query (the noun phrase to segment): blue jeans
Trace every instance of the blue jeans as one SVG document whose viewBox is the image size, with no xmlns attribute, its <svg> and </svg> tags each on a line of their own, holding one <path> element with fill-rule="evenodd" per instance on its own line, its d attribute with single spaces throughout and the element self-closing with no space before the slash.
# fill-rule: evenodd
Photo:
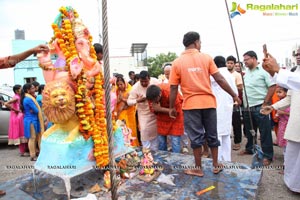
<svg viewBox="0 0 300 200">
<path fill-rule="evenodd" d="M 180 153 L 181 149 L 181 145 L 180 144 L 181 140 L 181 136 L 173 136 L 170 135 L 168 136 L 171 140 L 172 148 L 172 152 L 176 153 Z M 159 150 L 166 151 L 167 151 L 167 136 L 158 135 L 159 145 Z"/>
<path fill-rule="evenodd" d="M 254 153 L 253 150 L 253 145 L 254 140 L 257 140 L 257 129 L 259 129 L 261 142 L 261 147 L 264 154 L 264 158 L 271 160 L 273 159 L 273 155 L 274 153 L 273 149 L 273 145 L 271 129 L 271 124 L 270 115 L 263 115 L 260 113 L 261 105 L 257 105 L 257 106 L 250 107 L 251 115 L 253 124 L 253 128 L 256 134 L 254 139 L 250 131 L 251 129 L 250 118 L 248 110 L 244 112 L 244 124 L 246 132 L 246 135 L 248 140 L 246 146 L 246 151 L 250 153 Z"/>
</svg>

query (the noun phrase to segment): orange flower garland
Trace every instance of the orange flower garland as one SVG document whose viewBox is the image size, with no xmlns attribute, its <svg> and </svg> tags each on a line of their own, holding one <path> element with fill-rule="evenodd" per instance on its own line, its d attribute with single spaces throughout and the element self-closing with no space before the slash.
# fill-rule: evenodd
<svg viewBox="0 0 300 200">
<path fill-rule="evenodd" d="M 102 73 L 95 76 L 95 80 L 94 87 L 91 91 L 86 88 L 86 72 L 84 67 L 80 74 L 75 81 L 77 86 L 76 95 L 75 93 L 77 115 L 80 123 L 79 130 L 86 140 L 92 137 L 94 144 L 94 154 L 97 166 L 102 167 L 108 165 L 109 161 L 108 136 L 107 134 L 106 125 L 104 98 L 104 92 L 103 85 L 104 81 Z M 75 57 L 79 58 L 75 43 L 74 29 L 72 29 L 72 23 L 75 18 L 79 18 L 77 13 L 72 7 L 62 7 L 58 10 L 60 11 L 61 24 L 53 23 L 52 27 L 54 31 L 54 37 L 51 39 L 50 44 L 56 40 L 66 60 L 66 68 L 68 69 L 70 78 L 70 63 Z M 90 46 L 90 56 L 97 62 L 96 58 L 97 58 L 93 45 Z M 91 45 L 92 43 L 92 37 L 89 33 L 88 39 Z M 91 98 L 95 99 L 94 106 L 94 111 Z M 113 120 L 114 128 L 115 130 L 115 120 Z"/>
</svg>

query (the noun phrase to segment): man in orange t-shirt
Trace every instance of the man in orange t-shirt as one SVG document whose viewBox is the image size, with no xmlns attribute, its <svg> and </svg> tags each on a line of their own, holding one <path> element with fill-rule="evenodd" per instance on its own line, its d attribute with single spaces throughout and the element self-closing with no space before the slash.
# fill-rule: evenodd
<svg viewBox="0 0 300 200">
<path fill-rule="evenodd" d="M 189 32 L 184 35 L 183 42 L 185 50 L 172 64 L 172 68 L 169 81 L 170 85 L 170 110 L 169 114 L 171 118 L 176 118 L 175 100 L 178 92 L 178 85 L 180 84 L 183 97 L 183 104 L 182 108 L 184 113 L 184 127 L 191 141 L 191 147 L 193 150 L 195 161 L 195 167 L 192 169 L 185 170 L 186 174 L 198 176 L 202 177 L 204 175 L 201 166 L 202 146 L 206 140 L 211 150 L 213 162 L 213 173 L 217 174 L 222 170 L 222 166 L 218 162 L 218 147 L 220 143 L 218 139 L 217 130 L 216 101 L 215 97 L 212 92 L 211 87 L 210 76 L 212 76 L 221 87 L 223 89 L 233 97 L 234 102 L 241 104 L 241 101 L 220 73 L 212 58 L 208 55 L 200 52 L 201 43 L 200 40 L 200 35 L 196 32 Z"/>
<path fill-rule="evenodd" d="M 172 151 L 175 153 L 180 153 L 181 149 L 181 137 L 184 133 L 183 115 L 182 108 L 182 96 L 178 92 L 175 102 L 175 106 L 177 113 L 176 119 L 170 118 L 169 113 L 169 107 L 170 87 L 169 83 L 162 83 L 158 85 L 152 85 L 147 88 L 146 97 L 149 103 L 150 111 L 156 113 L 157 127 L 159 146 L 159 150 L 167 151 L 167 136 L 170 138 L 172 146 Z"/>
</svg>

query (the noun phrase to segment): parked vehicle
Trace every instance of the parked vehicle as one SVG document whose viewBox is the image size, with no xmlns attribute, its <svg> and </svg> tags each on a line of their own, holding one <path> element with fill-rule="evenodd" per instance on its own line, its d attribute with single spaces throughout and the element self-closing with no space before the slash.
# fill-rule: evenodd
<svg viewBox="0 0 300 200">
<path fill-rule="evenodd" d="M 0 143 L 8 143 L 8 131 L 10 115 L 10 110 L 4 106 L 4 102 L 6 102 L 12 99 L 13 95 L 14 94 L 0 89 Z"/>
</svg>

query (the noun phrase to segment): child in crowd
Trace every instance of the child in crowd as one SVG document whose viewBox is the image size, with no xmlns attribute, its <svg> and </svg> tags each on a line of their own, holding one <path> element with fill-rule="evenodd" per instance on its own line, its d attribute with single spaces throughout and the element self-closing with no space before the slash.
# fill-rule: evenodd
<svg viewBox="0 0 300 200">
<path fill-rule="evenodd" d="M 278 119 L 278 131 L 277 138 L 278 146 L 283 147 L 285 153 L 285 149 L 287 142 L 284 138 L 284 135 L 286 127 L 288 122 L 290 111 L 290 107 L 285 108 L 287 109 L 281 110 L 277 110 L 276 115 L 275 115 Z M 286 97 L 288 89 L 281 87 L 278 86 L 276 89 L 276 93 L 278 97 L 280 100 Z"/>
<path fill-rule="evenodd" d="M 277 143 L 278 139 L 278 115 L 277 117 L 276 112 L 278 111 L 274 110 L 271 113 L 271 121 L 273 129 L 273 132 L 274 130 L 276 136 L 276 140 L 273 143 L 273 145 L 278 146 L 278 141 Z M 272 104 L 274 104 L 280 100 L 277 94 L 275 93 L 277 92 L 275 92 L 272 97 Z"/>
<path fill-rule="evenodd" d="M 30 156 L 26 152 L 28 148 L 28 141 L 24 136 L 24 129 L 23 114 L 20 109 L 20 103 L 22 86 L 20 85 L 16 85 L 14 86 L 13 87 L 13 91 L 15 94 L 13 98 L 9 101 L 4 104 L 5 106 L 11 110 L 10 114 L 10 118 L 8 134 L 8 139 L 9 137 L 8 144 L 11 145 L 19 145 L 20 156 Z"/>
<path fill-rule="evenodd" d="M 37 94 L 36 99 L 40 107 L 42 108 L 42 94 L 45 86 L 46 85 L 42 84 L 38 86 L 38 96 Z"/>
</svg>

